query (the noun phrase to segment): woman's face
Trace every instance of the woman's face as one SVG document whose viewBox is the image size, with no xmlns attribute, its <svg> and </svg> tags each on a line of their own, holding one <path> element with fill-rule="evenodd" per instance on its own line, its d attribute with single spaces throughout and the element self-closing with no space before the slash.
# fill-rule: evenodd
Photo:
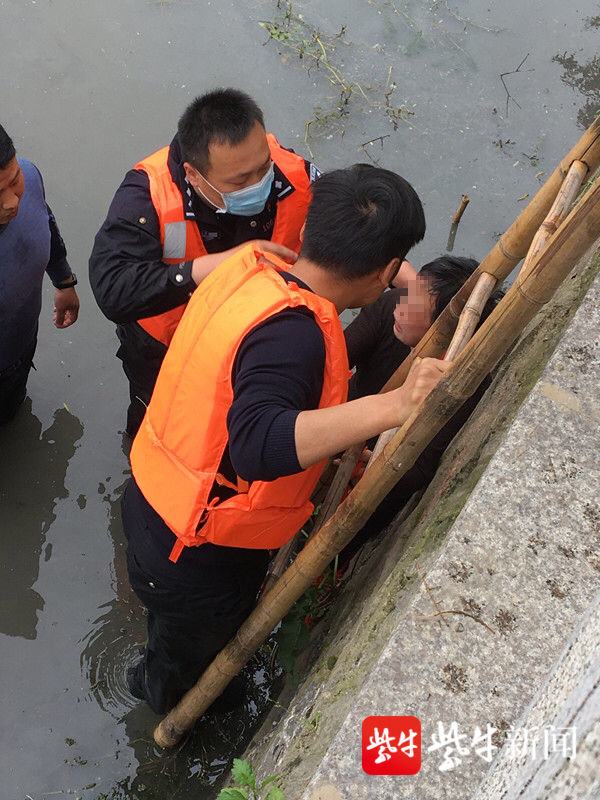
<svg viewBox="0 0 600 800">
<path fill-rule="evenodd" d="M 401 295 L 393 313 L 394 322 L 393 331 L 395 336 L 406 345 L 413 347 L 419 342 L 431 325 L 434 305 L 434 297 L 429 293 L 430 283 L 428 279 L 417 275 L 414 279 L 407 282 L 405 294 Z"/>
</svg>

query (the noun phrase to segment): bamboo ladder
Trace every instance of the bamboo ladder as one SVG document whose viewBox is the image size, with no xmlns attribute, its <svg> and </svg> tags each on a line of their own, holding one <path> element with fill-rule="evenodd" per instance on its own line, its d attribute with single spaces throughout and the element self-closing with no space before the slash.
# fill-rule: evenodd
<svg viewBox="0 0 600 800">
<path fill-rule="evenodd" d="M 351 493 L 335 510 L 274 585 L 261 598 L 250 616 L 174 709 L 159 724 L 154 733 L 155 743 L 164 747 L 176 745 L 252 656 L 295 602 L 364 524 L 372 512 L 436 434 L 480 384 L 542 305 L 548 302 L 562 281 L 600 234 L 600 180 L 595 184 L 561 223 L 556 208 L 561 187 L 574 162 L 579 162 L 568 181 L 577 182 L 600 167 L 600 117 L 591 126 L 480 265 L 383 389 L 387 391 L 402 384 L 415 358 L 427 356 L 440 357 L 447 348 L 461 312 L 481 276 L 486 273 L 499 285 L 527 252 L 540 226 L 544 226 L 534 243 L 535 248 L 500 304 L 465 346 L 440 382 L 420 406 L 384 446 L 382 452 Z M 348 477 L 339 478 L 343 465 L 362 453 L 362 445 L 343 457 L 335 482 L 346 486 Z M 477 310 L 465 314 L 475 328 Z M 488 291 L 491 279 L 485 278 L 486 290 L 479 289 L 480 296 Z M 573 190 L 564 189 L 563 198 Z"/>
<path fill-rule="evenodd" d="M 535 258 L 544 248 L 567 215 L 588 171 L 587 165 L 582 160 L 574 160 L 569 170 L 548 215 L 538 230 L 525 259 L 520 271 L 526 271 Z M 482 271 L 460 315 L 456 329 L 447 351 L 443 356 L 444 360 L 453 361 L 458 357 L 474 333 L 484 308 L 491 295 L 498 285 L 498 279 L 491 273 Z M 367 465 L 367 470 L 399 429 L 395 428 L 382 433 L 379 437 Z"/>
<path fill-rule="evenodd" d="M 410 369 L 422 357 L 431 356 L 454 360 L 461 351 L 473 333 L 485 304 L 496 287 L 500 286 L 520 260 L 527 253 L 522 269 L 541 251 L 564 217 L 586 174 L 595 172 L 600 131 L 597 120 L 563 160 L 552 175 L 458 293 L 421 341 L 380 391 L 385 392 L 402 385 Z M 310 537 L 315 535 L 336 510 L 364 448 L 364 442 L 350 448 L 345 452 L 312 526 Z M 263 593 L 271 588 L 283 573 L 297 547 L 302 533 L 300 532 L 278 551 L 264 584 Z M 369 467 L 398 428 L 381 433 L 369 462 Z M 516 250 L 523 255 L 509 255 Z"/>
</svg>

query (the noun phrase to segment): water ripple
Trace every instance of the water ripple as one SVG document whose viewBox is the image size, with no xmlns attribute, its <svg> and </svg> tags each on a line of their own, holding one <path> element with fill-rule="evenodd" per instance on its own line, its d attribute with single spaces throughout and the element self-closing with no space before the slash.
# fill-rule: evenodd
<svg viewBox="0 0 600 800">
<path fill-rule="evenodd" d="M 80 658 L 82 673 L 90 687 L 86 698 L 97 703 L 101 708 L 116 719 L 120 719 L 129 711 L 139 705 L 139 701 L 132 697 L 127 687 L 126 678 L 127 669 L 139 660 L 141 647 L 145 638 L 143 618 L 134 618 L 135 609 L 130 605 L 115 600 L 103 606 L 107 611 L 95 620 L 92 629 L 81 641 L 84 645 Z"/>
</svg>

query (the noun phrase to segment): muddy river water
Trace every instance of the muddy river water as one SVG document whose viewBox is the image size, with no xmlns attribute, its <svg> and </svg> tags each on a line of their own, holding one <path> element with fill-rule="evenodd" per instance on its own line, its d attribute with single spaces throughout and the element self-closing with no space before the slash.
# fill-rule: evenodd
<svg viewBox="0 0 600 800">
<path fill-rule="evenodd" d="M 165 753 L 154 747 L 151 733 L 158 718 L 127 695 L 123 674 L 144 640 L 144 616 L 127 583 L 118 503 L 129 472 L 122 437 L 126 404 L 126 382 L 114 355 L 117 344 L 112 325 L 98 311 L 87 282 L 87 261 L 94 236 L 125 170 L 170 140 L 179 115 L 194 95 L 218 85 L 242 87 L 258 99 L 271 131 L 324 170 L 368 160 L 399 172 L 412 182 L 424 201 L 429 233 L 410 258 L 418 265 L 445 251 L 452 217 L 463 193 L 471 200 L 458 229 L 453 253 L 482 258 L 589 124 L 600 105 L 599 4 L 596 0 L 487 0 L 293 0 L 292 5 L 271 0 L 102 0 L 0 0 L 0 119 L 22 155 L 38 164 L 80 282 L 81 314 L 76 326 L 59 332 L 51 326 L 51 286 L 47 281 L 38 350 L 25 406 L 11 425 L 0 428 L 0 673 L 2 720 L 0 731 L 0 796 L 6 800 L 59 798 L 179 800 L 213 798 L 216 782 L 269 697 L 269 664 L 266 656 L 252 664 L 253 697 L 243 713 L 203 722 L 182 751 Z"/>
</svg>

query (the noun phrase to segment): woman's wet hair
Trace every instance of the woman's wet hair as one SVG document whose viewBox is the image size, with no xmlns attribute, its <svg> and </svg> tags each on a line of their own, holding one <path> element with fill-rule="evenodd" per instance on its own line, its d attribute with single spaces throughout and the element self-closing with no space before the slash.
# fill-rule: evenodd
<svg viewBox="0 0 600 800">
<path fill-rule="evenodd" d="M 16 152 L 12 139 L 7 133 L 4 128 L 0 124 L 0 169 L 4 169 L 15 156 Z"/>
<path fill-rule="evenodd" d="M 365 164 L 356 164 L 351 167 L 330 172 L 319 177 L 313 185 L 313 194 L 307 215 L 301 255 L 345 281 L 362 277 L 384 267 L 394 258 L 403 260 L 408 252 L 425 235 L 425 219 L 422 204 L 414 188 L 402 177 L 391 171 Z"/>
<path fill-rule="evenodd" d="M 475 259 L 445 255 L 424 265 L 419 272 L 419 276 L 427 279 L 429 286 L 429 292 L 435 299 L 432 320 L 437 319 L 454 296 L 461 288 L 479 265 Z M 484 308 L 478 326 L 484 322 L 505 294 L 499 288 L 491 295 Z"/>
<path fill-rule="evenodd" d="M 207 172 L 209 165 L 209 147 L 211 143 L 238 145 L 248 136 L 258 122 L 264 129 L 264 120 L 262 111 L 251 97 L 240 90 L 229 88 L 214 90 L 196 98 L 185 110 L 178 123 L 178 134 L 183 160 L 191 164 L 202 173 Z"/>
</svg>

